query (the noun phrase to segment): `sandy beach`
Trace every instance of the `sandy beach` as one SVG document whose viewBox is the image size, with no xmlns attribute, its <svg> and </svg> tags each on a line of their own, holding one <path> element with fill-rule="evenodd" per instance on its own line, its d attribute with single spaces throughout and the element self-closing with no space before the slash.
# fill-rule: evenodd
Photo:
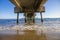
<svg viewBox="0 0 60 40">
<path fill-rule="evenodd" d="M 47 40 L 45 34 L 42 33 L 41 35 L 38 35 L 35 30 L 27 30 L 23 31 L 26 32 L 22 35 L 17 33 L 16 35 L 2 35 L 0 36 L 0 40 Z"/>
<path fill-rule="evenodd" d="M 42 25 L 39 25 L 37 26 L 37 25 L 30 25 L 30 26 L 29 25 L 23 25 L 27 27 L 20 27 L 20 25 L 19 26 L 17 25 L 13 27 L 12 27 L 13 30 L 10 30 L 11 28 L 9 30 L 6 29 L 6 30 L 0 31 L 0 40 L 60 40 L 60 31 L 59 31 L 59 27 L 55 28 L 55 27 L 47 27 Z M 18 28 L 19 30 L 17 30 Z M 22 30 L 22 29 L 24 29 Z M 29 30 L 29 29 L 31 29 Z M 13 28 L 14 28 L 14 29 Z M 33 30 L 32 30 L 33 29 Z"/>
</svg>

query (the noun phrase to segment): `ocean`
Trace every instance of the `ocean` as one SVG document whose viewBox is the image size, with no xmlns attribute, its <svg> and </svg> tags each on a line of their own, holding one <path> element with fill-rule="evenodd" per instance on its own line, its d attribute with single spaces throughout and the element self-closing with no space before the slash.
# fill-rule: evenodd
<svg viewBox="0 0 60 40">
<path fill-rule="evenodd" d="M 60 26 L 60 18 L 44 18 L 43 20 L 45 21 L 43 22 L 45 26 Z M 0 19 L 0 27 L 11 27 L 18 24 L 16 24 L 16 19 Z M 35 20 L 35 24 L 40 25 L 41 23 L 41 19 L 36 18 Z M 22 19 L 19 19 L 19 25 L 21 25 L 25 24 L 23 17 Z"/>
<path fill-rule="evenodd" d="M 25 33 L 19 30 L 23 30 L 36 30 L 37 34 L 40 35 L 41 35 L 41 30 L 43 30 L 43 32 L 46 36 L 47 40 L 60 40 L 60 18 L 46 18 L 42 19 L 44 20 L 42 24 L 41 19 L 36 18 L 35 20 L 35 24 L 29 25 L 25 25 L 24 19 L 22 18 L 23 19 L 19 19 L 19 25 L 16 24 L 16 19 L 0 19 L 0 36 L 2 34 L 6 35 L 10 35 L 11 33 L 11 35 L 16 34 L 16 30 L 18 30 L 20 31 L 20 34 L 23 35 Z"/>
</svg>

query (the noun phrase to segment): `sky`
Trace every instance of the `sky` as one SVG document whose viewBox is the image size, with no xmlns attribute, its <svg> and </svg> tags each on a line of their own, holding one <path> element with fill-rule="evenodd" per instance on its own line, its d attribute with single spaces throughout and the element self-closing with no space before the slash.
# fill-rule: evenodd
<svg viewBox="0 0 60 40">
<path fill-rule="evenodd" d="M 60 0 L 49 0 L 45 3 L 47 4 L 44 4 L 45 8 L 45 12 L 43 14 L 43 18 L 60 18 Z M 0 0 L 0 19 L 16 19 L 17 14 L 15 13 L 14 12 L 14 8 L 15 6 L 8 0 Z M 36 13 L 36 18 L 41 18 L 39 13 Z M 20 14 L 19 18 L 24 18 L 23 12 L 22 14 Z"/>
</svg>

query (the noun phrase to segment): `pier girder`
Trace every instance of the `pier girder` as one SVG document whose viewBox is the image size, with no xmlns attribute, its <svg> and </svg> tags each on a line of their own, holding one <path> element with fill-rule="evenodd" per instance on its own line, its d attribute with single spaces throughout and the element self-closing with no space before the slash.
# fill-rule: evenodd
<svg viewBox="0 0 60 40">
<path fill-rule="evenodd" d="M 35 15 L 37 15 L 33 12 L 28 12 L 24 14 L 25 18 L 25 23 L 35 23 Z"/>
<path fill-rule="evenodd" d="M 44 5 L 47 2 L 47 0 L 10 0 L 10 2 L 12 2 L 15 5 L 16 8 L 14 9 L 15 10 L 15 13 L 24 13 L 25 16 L 25 22 L 29 21 L 29 22 L 33 22 L 34 23 L 35 22 L 35 16 L 34 15 L 36 15 L 35 12 L 40 12 L 40 15 L 41 15 L 41 22 L 43 22 L 43 18 L 42 18 L 42 12 L 45 12 L 45 6 Z M 18 23 L 18 15 L 17 15 L 17 23 Z M 29 20 L 30 20 L 30 21 Z"/>
</svg>

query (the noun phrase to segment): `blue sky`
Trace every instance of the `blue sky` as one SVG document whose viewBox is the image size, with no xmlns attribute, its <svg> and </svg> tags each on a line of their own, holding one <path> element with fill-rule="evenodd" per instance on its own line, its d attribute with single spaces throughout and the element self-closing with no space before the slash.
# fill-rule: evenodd
<svg viewBox="0 0 60 40">
<path fill-rule="evenodd" d="M 60 0 L 48 0 L 46 4 L 45 5 L 46 12 L 44 13 L 43 14 L 43 18 L 60 18 Z M 16 19 L 16 14 L 14 12 L 14 5 L 8 0 L 0 0 L 0 19 Z M 36 18 L 40 18 L 40 14 L 38 12 L 36 15 Z M 25 16 L 22 14 L 20 14 L 20 18 L 23 18 Z"/>
</svg>

